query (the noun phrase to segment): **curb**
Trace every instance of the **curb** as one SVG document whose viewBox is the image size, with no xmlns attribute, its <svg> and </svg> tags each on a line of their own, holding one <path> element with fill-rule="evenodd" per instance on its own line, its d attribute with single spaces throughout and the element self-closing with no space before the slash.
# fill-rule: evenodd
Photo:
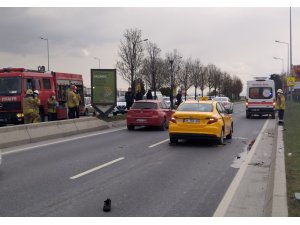
<svg viewBox="0 0 300 225">
<path fill-rule="evenodd" d="M 274 217 L 288 217 L 287 196 L 286 176 L 285 163 L 285 152 L 283 138 L 283 127 L 277 125 L 277 135 L 276 156 L 275 162 L 274 177 L 273 197 L 272 202 L 272 212 L 271 216 Z"/>
<path fill-rule="evenodd" d="M 258 217 L 265 216 L 283 217 L 288 216 L 286 189 L 286 180 L 283 142 L 282 135 L 282 129 L 276 125 L 277 120 L 267 120 L 248 154 L 225 194 L 214 214 L 215 217 L 230 217 L 235 216 Z"/>
</svg>

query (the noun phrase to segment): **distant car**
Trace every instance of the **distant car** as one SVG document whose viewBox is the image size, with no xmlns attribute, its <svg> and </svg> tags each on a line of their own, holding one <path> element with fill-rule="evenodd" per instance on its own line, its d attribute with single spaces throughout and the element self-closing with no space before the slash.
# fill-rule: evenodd
<svg viewBox="0 0 300 225">
<path fill-rule="evenodd" d="M 166 130 L 168 127 L 169 121 L 174 111 L 169 108 L 163 100 L 140 100 L 135 102 L 134 103 L 127 113 L 127 126 L 128 130 L 134 130 L 135 125 L 136 126 L 154 126 L 158 127 L 162 130 Z"/>
<path fill-rule="evenodd" d="M 121 96 L 117 98 L 117 105 L 113 110 L 113 115 L 122 114 L 128 113 L 127 112 L 126 103 L 125 96 Z"/>
<path fill-rule="evenodd" d="M 233 131 L 233 120 L 232 115 L 227 113 L 228 112 L 220 102 L 214 101 L 206 101 L 190 100 L 184 102 L 178 107 L 176 111 L 173 115 L 169 123 L 169 133 L 170 143 L 177 143 L 179 139 L 194 139 L 198 140 L 205 139 L 209 139 L 216 140 L 218 144 L 223 144 L 224 138 L 225 137 L 231 140 Z"/>
<path fill-rule="evenodd" d="M 171 97 L 166 96 L 163 96 L 163 100 L 164 100 L 168 107 L 170 107 L 170 101 L 171 103 L 170 98 Z"/>
<path fill-rule="evenodd" d="M 84 112 L 84 116 L 87 116 L 92 114 L 94 115 L 96 113 L 94 108 L 92 107 L 91 102 L 91 97 L 84 97 L 84 101 L 85 107 Z"/>
<path fill-rule="evenodd" d="M 234 112 L 233 111 L 233 104 L 228 97 L 216 97 L 212 99 L 215 101 L 217 101 L 222 103 L 227 110 L 229 110 L 230 113 Z"/>
</svg>

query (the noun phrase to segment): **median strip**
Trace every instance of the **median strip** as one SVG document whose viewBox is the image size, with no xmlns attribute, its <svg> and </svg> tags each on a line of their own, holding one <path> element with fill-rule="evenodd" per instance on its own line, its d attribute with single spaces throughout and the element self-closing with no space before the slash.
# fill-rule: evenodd
<svg viewBox="0 0 300 225">
<path fill-rule="evenodd" d="M 86 171 L 71 177 L 69 178 L 73 180 L 74 179 L 76 179 L 83 176 L 91 173 L 98 170 L 110 165 L 122 160 L 126 158 L 125 157 L 121 157 L 119 158 L 114 160 L 106 163 L 99 166 Z"/>
</svg>

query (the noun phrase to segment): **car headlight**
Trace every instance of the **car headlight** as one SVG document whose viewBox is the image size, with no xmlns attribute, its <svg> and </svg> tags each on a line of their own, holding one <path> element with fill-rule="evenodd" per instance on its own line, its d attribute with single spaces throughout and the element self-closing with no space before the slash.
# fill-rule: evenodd
<svg viewBox="0 0 300 225">
<path fill-rule="evenodd" d="M 23 113 L 19 113 L 16 115 L 19 119 L 20 118 L 24 117 L 24 114 Z"/>
</svg>

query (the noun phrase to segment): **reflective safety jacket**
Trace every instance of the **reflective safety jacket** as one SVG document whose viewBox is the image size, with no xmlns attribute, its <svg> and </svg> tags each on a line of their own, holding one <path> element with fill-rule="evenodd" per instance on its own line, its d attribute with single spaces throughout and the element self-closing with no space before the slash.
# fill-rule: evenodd
<svg viewBox="0 0 300 225">
<path fill-rule="evenodd" d="M 275 107 L 277 110 L 281 109 L 285 110 L 285 107 L 286 103 L 285 98 L 283 94 L 278 94 L 276 101 L 276 103 Z"/>
<path fill-rule="evenodd" d="M 81 99 L 81 97 L 79 93 L 77 94 L 76 95 L 77 99 L 76 106 L 78 107 L 80 103 Z"/>
<path fill-rule="evenodd" d="M 23 100 L 23 113 L 25 114 L 29 114 L 34 112 L 35 102 L 34 98 L 30 95 L 26 95 Z"/>
<path fill-rule="evenodd" d="M 50 97 L 47 102 L 48 109 L 48 113 L 56 113 L 56 107 L 57 103 L 56 100 L 51 97 Z"/>
<path fill-rule="evenodd" d="M 40 100 L 37 96 L 33 98 L 34 100 L 33 104 L 33 108 L 35 113 L 39 114 L 39 113 Z"/>
<path fill-rule="evenodd" d="M 78 101 L 79 102 L 77 97 L 75 93 L 71 90 L 69 90 L 67 95 L 68 97 L 67 104 L 69 108 L 72 108 L 77 106 L 78 105 L 79 105 Z"/>
</svg>

